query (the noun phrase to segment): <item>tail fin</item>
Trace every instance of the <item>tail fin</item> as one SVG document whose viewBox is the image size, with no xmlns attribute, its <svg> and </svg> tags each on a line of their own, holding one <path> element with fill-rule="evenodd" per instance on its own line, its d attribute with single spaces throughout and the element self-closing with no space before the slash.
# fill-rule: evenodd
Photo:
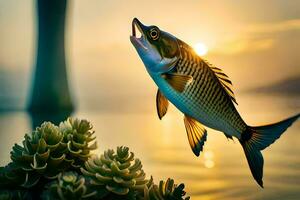
<svg viewBox="0 0 300 200">
<path fill-rule="evenodd" d="M 297 115 L 276 123 L 268 125 L 263 126 L 251 127 L 249 126 L 248 128 L 242 135 L 240 142 L 243 147 L 250 169 L 254 178 L 261 187 L 263 187 L 263 183 L 262 179 L 263 175 L 263 168 L 264 160 L 262 155 L 260 151 L 264 149 L 276 141 L 283 133 L 288 127 L 300 117 L 300 114 Z"/>
</svg>

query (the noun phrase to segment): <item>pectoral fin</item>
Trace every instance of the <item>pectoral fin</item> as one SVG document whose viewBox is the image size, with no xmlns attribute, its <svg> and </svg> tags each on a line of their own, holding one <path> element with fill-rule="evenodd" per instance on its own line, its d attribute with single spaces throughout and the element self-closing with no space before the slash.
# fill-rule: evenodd
<svg viewBox="0 0 300 200">
<path fill-rule="evenodd" d="M 162 76 L 172 87 L 174 89 L 178 92 L 183 92 L 187 85 L 188 85 L 192 82 L 193 78 L 192 76 L 188 75 L 181 74 L 175 73 L 165 73 L 167 74 L 163 74 Z"/>
<path fill-rule="evenodd" d="M 156 103 L 157 113 L 159 117 L 159 119 L 163 119 L 162 118 L 167 112 L 168 107 L 169 103 L 166 97 L 161 93 L 159 89 L 158 89 L 156 97 Z"/>
<path fill-rule="evenodd" d="M 196 156 L 199 156 L 201 151 L 203 150 L 203 146 L 207 138 L 207 132 L 206 130 L 201 123 L 192 118 L 185 115 L 184 118 L 184 122 L 188 138 L 188 140 L 192 149 L 192 150 Z"/>
</svg>

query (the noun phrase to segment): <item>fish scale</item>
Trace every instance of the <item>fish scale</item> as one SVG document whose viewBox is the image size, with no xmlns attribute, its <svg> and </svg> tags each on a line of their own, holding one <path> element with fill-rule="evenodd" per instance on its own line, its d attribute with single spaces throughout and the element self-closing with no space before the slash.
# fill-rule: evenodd
<svg viewBox="0 0 300 200">
<path fill-rule="evenodd" d="M 176 66 L 176 71 L 181 74 L 189 75 L 193 77 L 193 82 L 187 86 L 184 92 L 179 95 L 183 97 L 181 97 L 191 108 L 195 118 L 201 122 L 207 122 L 215 128 L 228 131 L 228 134 L 233 134 L 232 132 L 239 136 L 247 127 L 234 106 L 231 99 L 222 86 L 218 80 L 216 76 L 205 61 L 201 60 L 191 53 L 185 48 L 181 48 L 182 52 L 181 53 L 182 56 Z M 210 119 L 202 119 L 205 112 L 206 118 L 211 115 Z M 202 113 L 204 114 L 197 114 Z"/>
</svg>

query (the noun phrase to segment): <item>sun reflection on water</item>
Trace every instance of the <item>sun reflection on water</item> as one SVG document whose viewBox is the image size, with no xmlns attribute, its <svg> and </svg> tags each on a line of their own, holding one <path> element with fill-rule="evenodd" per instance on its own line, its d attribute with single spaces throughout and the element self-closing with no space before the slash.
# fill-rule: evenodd
<svg viewBox="0 0 300 200">
<path fill-rule="evenodd" d="M 208 150 L 204 152 L 204 165 L 206 168 L 210 168 L 209 169 L 214 167 L 215 165 L 215 163 L 213 159 L 214 157 L 214 153 L 210 150 Z"/>
<path fill-rule="evenodd" d="M 213 160 L 205 160 L 204 162 L 204 166 L 207 168 L 212 168 L 216 165 L 215 164 Z"/>
</svg>

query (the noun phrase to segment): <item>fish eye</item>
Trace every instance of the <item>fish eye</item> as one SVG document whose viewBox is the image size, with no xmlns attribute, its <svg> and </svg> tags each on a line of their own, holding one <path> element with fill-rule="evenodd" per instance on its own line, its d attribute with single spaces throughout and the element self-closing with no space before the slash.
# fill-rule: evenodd
<svg viewBox="0 0 300 200">
<path fill-rule="evenodd" d="M 149 33 L 150 36 L 152 40 L 157 40 L 159 37 L 159 30 L 156 28 L 152 28 Z"/>
</svg>

